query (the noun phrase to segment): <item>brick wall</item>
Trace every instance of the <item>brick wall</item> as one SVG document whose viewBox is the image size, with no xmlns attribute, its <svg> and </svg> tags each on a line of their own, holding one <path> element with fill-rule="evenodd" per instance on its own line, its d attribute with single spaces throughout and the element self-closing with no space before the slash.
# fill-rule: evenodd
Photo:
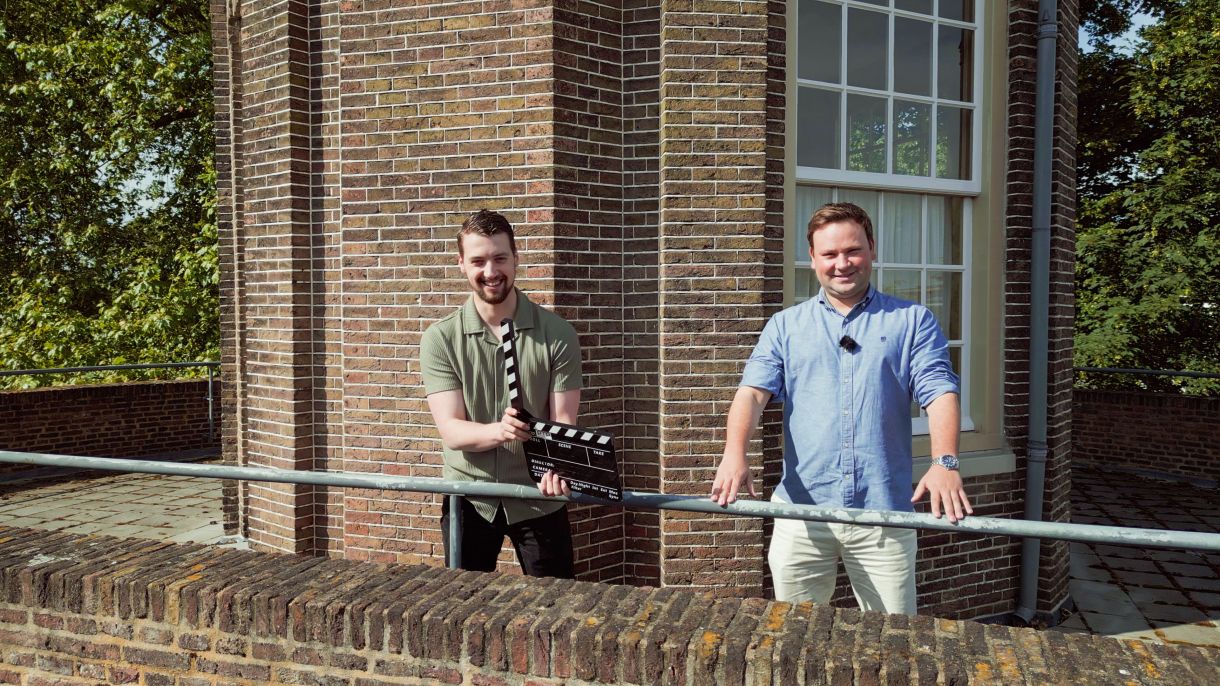
<svg viewBox="0 0 1220 686">
<path fill-rule="evenodd" d="M 30 390 L 0 392 L 0 450 L 105 457 L 138 458 L 220 447 L 218 436 L 209 436 L 207 380 L 162 381 L 82 386 L 64 386 Z M 0 475 L 31 471 L 30 465 L 0 465 Z M 220 430 L 220 408 L 218 402 L 214 405 L 214 427 Z M 213 389 L 219 401 L 221 385 L 218 381 Z"/>
<path fill-rule="evenodd" d="M 1187 396 L 1161 393 L 1075 389 L 1073 396 L 1072 448 L 1074 460 L 1090 462 L 1103 467 L 1120 467 L 1220 482 L 1220 398 Z"/>
<path fill-rule="evenodd" d="M 434 683 L 494 685 L 580 683 L 652 684 L 1051 683 L 1093 684 L 1214 683 L 1220 679 L 1220 651 L 961 622 L 735 598 L 716 599 L 694 592 L 451 571 L 415 565 L 385 565 L 92 536 L 84 537 L 0 526 L 0 683 L 48 684 L 133 683 L 160 686 L 250 682 L 347 686 Z"/>
<path fill-rule="evenodd" d="M 768 3 L 764 1 L 729 3 L 661 0 L 659 175 L 661 197 L 658 254 L 659 411 L 660 492 L 706 495 L 723 448 L 725 415 L 740 377 L 741 363 L 749 354 L 767 317 L 782 305 L 780 281 L 766 282 L 782 273 L 782 229 L 767 224 L 767 160 Z M 760 521 L 664 511 L 661 516 L 661 583 L 734 594 L 761 594 L 765 564 Z M 777 444 L 774 432 L 769 432 L 771 448 Z"/>
<path fill-rule="evenodd" d="M 220 407 L 226 419 L 221 428 L 222 456 L 228 464 L 242 464 L 241 437 L 244 433 L 243 393 L 244 361 L 236 352 L 244 347 L 244 321 L 237 303 L 241 301 L 244 248 L 240 226 L 244 210 L 240 143 L 243 138 L 242 109 L 241 55 L 239 38 L 241 21 L 239 11 L 231 12 L 228 0 L 209 0 L 212 41 L 214 99 L 214 128 L 217 140 L 215 159 L 217 186 L 218 261 L 221 266 L 219 284 L 222 392 L 220 396 Z M 240 519 L 245 484 L 226 480 L 222 486 L 224 518 L 223 523 L 226 534 L 244 533 Z"/>
</svg>

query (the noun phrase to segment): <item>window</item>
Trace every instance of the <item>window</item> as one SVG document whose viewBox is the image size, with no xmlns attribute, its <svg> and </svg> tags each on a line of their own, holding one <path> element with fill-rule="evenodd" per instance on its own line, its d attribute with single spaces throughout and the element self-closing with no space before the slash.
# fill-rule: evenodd
<svg viewBox="0 0 1220 686">
<path fill-rule="evenodd" d="M 799 0 L 796 36 L 796 68 L 798 121 L 796 157 L 799 177 L 865 185 L 871 184 L 956 193 L 979 193 L 977 102 L 980 50 L 974 0 L 893 0 L 892 8 L 887 0 Z"/>
<path fill-rule="evenodd" d="M 963 428 L 971 428 L 969 397 L 970 349 L 965 343 L 970 326 L 970 246 L 974 201 L 981 191 L 980 81 L 981 45 L 979 19 L 982 6 L 978 0 L 798 0 L 795 37 L 795 229 L 792 233 L 793 297 L 798 303 L 814 295 L 820 287 L 811 271 L 803 226 L 819 205 L 833 201 L 851 201 L 866 209 L 875 222 L 878 257 L 874 270 L 874 285 L 886 293 L 925 304 L 932 310 L 949 340 L 952 362 L 963 379 Z M 915 406 L 912 412 L 917 433 L 926 433 L 926 419 Z"/>
</svg>

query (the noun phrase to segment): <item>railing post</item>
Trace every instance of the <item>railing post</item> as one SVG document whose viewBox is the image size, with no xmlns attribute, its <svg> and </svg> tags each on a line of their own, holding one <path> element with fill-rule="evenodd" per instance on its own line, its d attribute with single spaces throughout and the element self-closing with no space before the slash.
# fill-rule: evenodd
<svg viewBox="0 0 1220 686">
<path fill-rule="evenodd" d="M 214 401 L 214 383 L 214 367 L 210 364 L 206 366 L 208 372 L 207 397 L 208 427 L 209 427 L 208 438 L 211 441 L 215 436 Z"/>
<path fill-rule="evenodd" d="M 447 547 L 449 552 L 448 559 L 448 568 L 453 569 L 460 569 L 462 564 L 461 555 L 462 500 L 460 495 L 452 494 L 449 497 L 449 519 Z"/>
</svg>

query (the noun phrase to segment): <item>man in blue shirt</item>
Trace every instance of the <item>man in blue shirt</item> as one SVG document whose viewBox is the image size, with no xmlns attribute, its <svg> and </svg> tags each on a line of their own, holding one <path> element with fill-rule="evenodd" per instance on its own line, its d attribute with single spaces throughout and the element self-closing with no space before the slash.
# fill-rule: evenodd
<svg viewBox="0 0 1220 686">
<path fill-rule="evenodd" d="M 822 288 L 816 297 L 777 314 L 769 320 L 748 362 L 728 415 L 726 447 L 712 486 L 711 499 L 721 505 L 733 502 L 741 489 L 756 495 L 744 453 L 765 405 L 772 400 L 784 403 L 784 471 L 773 501 L 821 506 L 913 511 L 913 503 L 928 493 L 933 514 L 957 521 L 972 511 L 956 466 L 960 417 L 958 376 L 951 370 L 947 342 L 928 308 L 880 293 L 869 285 L 876 253 L 872 222 L 864 210 L 850 203 L 831 203 L 815 212 L 808 226 L 811 266 Z M 768 560 L 778 600 L 828 602 L 835 588 L 837 561 L 841 556 L 862 610 L 915 614 L 915 530 L 776 519 Z M 933 465 L 912 493 L 911 404 L 914 399 L 928 414 Z"/>
</svg>

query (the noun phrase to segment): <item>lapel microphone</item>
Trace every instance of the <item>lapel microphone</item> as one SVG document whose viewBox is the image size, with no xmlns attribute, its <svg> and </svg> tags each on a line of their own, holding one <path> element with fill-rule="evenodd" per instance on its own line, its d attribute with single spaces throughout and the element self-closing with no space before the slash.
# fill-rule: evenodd
<svg viewBox="0 0 1220 686">
<path fill-rule="evenodd" d="M 848 335 L 844 335 L 839 341 L 839 346 L 849 353 L 853 353 L 859 346 L 857 342 Z"/>
</svg>

